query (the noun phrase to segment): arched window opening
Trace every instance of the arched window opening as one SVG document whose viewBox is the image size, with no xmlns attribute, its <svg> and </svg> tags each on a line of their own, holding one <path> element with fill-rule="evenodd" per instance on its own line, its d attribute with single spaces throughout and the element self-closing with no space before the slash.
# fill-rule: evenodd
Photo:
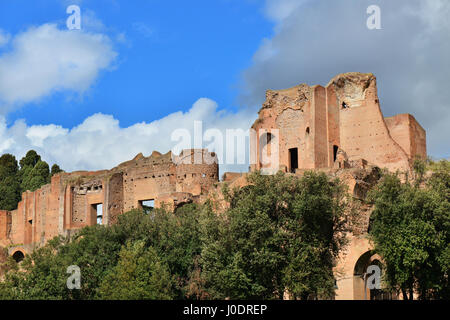
<svg viewBox="0 0 450 320">
<path fill-rule="evenodd" d="M 18 263 L 22 261 L 23 261 L 24 257 L 24 256 L 23 252 L 19 251 L 17 251 L 12 255 L 14 256 L 12 256 L 14 260 Z"/>
<path fill-rule="evenodd" d="M 373 281 L 372 277 L 373 273 L 368 272 L 368 267 L 373 265 L 378 266 L 381 272 L 378 276 L 382 277 L 382 265 L 380 261 L 380 257 L 372 251 L 367 251 L 359 257 L 355 265 L 354 270 L 353 282 L 354 300 L 390 300 L 397 299 L 397 296 L 392 292 L 386 290 L 382 288 L 373 288 L 373 289 L 368 286 L 368 281 Z"/>
<path fill-rule="evenodd" d="M 333 148 L 333 161 L 335 162 L 337 159 L 337 155 L 339 148 L 337 145 L 334 145 Z"/>
<path fill-rule="evenodd" d="M 277 137 L 272 134 L 273 133 L 267 132 L 261 135 L 259 139 L 259 164 L 261 167 L 267 167 L 271 165 L 271 160 L 273 144 L 277 142 L 273 139 Z"/>
</svg>

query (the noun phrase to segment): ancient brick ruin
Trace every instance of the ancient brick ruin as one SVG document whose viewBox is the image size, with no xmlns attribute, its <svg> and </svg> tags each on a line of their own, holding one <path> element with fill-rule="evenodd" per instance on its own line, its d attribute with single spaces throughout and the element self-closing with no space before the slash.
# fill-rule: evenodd
<svg viewBox="0 0 450 320">
<path fill-rule="evenodd" d="M 257 144 L 252 151 L 257 157 L 252 169 L 259 170 L 266 168 L 261 158 L 261 152 L 271 153 L 263 149 L 267 147 L 267 141 L 274 138 L 273 130 L 277 128 L 279 145 L 279 167 L 273 169 L 293 172 L 297 169 L 333 168 L 331 167 L 346 168 L 352 167 L 352 163 L 363 162 L 392 170 L 408 170 L 416 156 L 426 158 L 426 133 L 411 114 L 403 114 L 388 118 L 384 118 L 381 112 L 377 91 L 376 78 L 373 74 L 348 73 L 335 76 L 325 87 L 317 85 L 311 87 L 305 84 L 288 89 L 275 91 L 267 90 L 266 100 L 252 128 L 258 132 Z"/>
<path fill-rule="evenodd" d="M 372 74 L 346 73 L 335 76 L 325 87 L 319 85 L 311 86 L 302 84 L 289 89 L 266 92 L 266 99 L 252 128 L 257 132 L 251 150 L 254 160 L 250 170 L 260 170 L 270 173 L 280 170 L 300 175 L 306 170 L 311 169 L 323 171 L 333 177 L 338 177 L 349 186 L 349 191 L 355 199 L 362 199 L 358 217 L 359 221 L 348 236 L 349 244 L 335 269 L 336 285 L 336 299 L 363 300 L 368 299 L 375 294 L 366 287 L 366 270 L 369 265 L 379 263 L 382 258 L 372 252 L 373 247 L 367 237 L 372 208 L 364 203 L 367 191 L 376 184 L 380 177 L 380 168 L 407 173 L 411 173 L 412 164 L 416 158 L 426 159 L 426 132 L 411 114 L 403 114 L 385 118 L 381 111 L 377 90 L 376 77 Z M 278 143 L 276 154 L 271 155 L 274 139 Z M 244 182 L 238 179 L 235 184 L 241 186 Z M 277 166 L 273 166 L 273 155 Z M 270 160 L 265 162 L 263 156 Z"/>
<path fill-rule="evenodd" d="M 252 128 L 256 131 L 256 139 L 251 139 L 251 152 L 256 158 L 251 170 L 281 171 L 299 175 L 309 169 L 321 170 L 334 177 L 338 177 L 345 182 L 356 199 L 364 200 L 367 192 L 380 179 L 380 168 L 409 172 L 415 157 L 426 158 L 426 132 L 410 114 L 403 114 L 388 118 L 383 118 L 377 93 L 376 79 L 372 74 L 346 73 L 334 77 L 326 87 L 301 85 L 289 89 L 276 91 L 267 90 L 266 100 Z M 57 235 L 69 235 L 83 227 L 98 223 L 110 225 L 123 213 L 135 208 L 160 207 L 163 203 L 172 208 L 191 202 L 201 202 L 216 195 L 221 189 L 216 155 L 205 150 L 185 150 L 178 156 L 173 156 L 170 152 L 164 155 L 157 152 L 146 158 L 141 154 L 109 171 L 61 173 L 53 177 L 51 183 L 33 192 L 25 192 L 17 210 L 10 212 L 0 210 L 0 246 L 8 247 L 11 255 L 18 259 Z M 367 299 L 372 294 L 365 285 L 365 271 L 369 264 L 379 262 L 381 258 L 371 252 L 373 248 L 367 237 L 371 208 L 363 202 L 359 212 L 359 222 L 348 236 L 350 241 L 335 270 L 337 285 L 336 299 Z M 270 141 L 278 141 L 277 168 L 266 166 L 260 155 L 273 153 Z M 224 179 L 232 188 L 246 185 L 246 174 L 224 173 Z"/>
<path fill-rule="evenodd" d="M 202 201 L 207 193 L 219 179 L 219 175 L 216 155 L 205 150 L 185 150 L 178 156 L 172 156 L 171 152 L 163 155 L 154 151 L 149 158 L 140 154 L 130 161 L 121 164 L 113 169 L 94 172 L 82 172 L 62 173 L 52 177 L 51 183 L 33 192 L 25 192 L 16 210 L 9 212 L 0 210 L 0 246 L 8 247 L 12 254 L 28 253 L 38 246 L 58 235 L 69 236 L 75 231 L 98 223 L 108 225 L 113 224 L 119 214 L 147 205 L 157 207 L 163 203 L 172 208 L 194 201 Z M 201 159 L 198 165 L 196 160 Z"/>
</svg>

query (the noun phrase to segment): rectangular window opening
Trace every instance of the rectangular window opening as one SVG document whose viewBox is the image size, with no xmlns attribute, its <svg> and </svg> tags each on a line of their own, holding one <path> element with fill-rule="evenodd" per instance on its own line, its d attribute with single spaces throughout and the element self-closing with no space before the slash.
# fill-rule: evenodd
<svg viewBox="0 0 450 320">
<path fill-rule="evenodd" d="M 290 168 L 290 172 L 293 173 L 295 173 L 296 169 L 298 169 L 298 148 L 292 148 L 290 149 L 289 150 Z"/>
<path fill-rule="evenodd" d="M 99 203 L 101 204 L 96 204 L 92 205 L 94 210 L 96 213 L 96 217 L 97 225 L 102 225 L 103 223 L 103 204 Z"/>
<path fill-rule="evenodd" d="M 154 208 L 155 206 L 154 199 L 151 199 L 147 200 L 143 200 L 139 201 L 139 206 L 144 212 L 146 214 L 150 213 Z"/>
</svg>

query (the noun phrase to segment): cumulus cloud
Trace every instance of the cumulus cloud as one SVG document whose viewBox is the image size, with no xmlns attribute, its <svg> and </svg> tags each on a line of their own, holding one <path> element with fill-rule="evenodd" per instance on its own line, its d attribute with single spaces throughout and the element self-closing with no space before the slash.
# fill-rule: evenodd
<svg viewBox="0 0 450 320">
<path fill-rule="evenodd" d="M 267 17 L 277 22 L 281 22 L 288 17 L 305 2 L 309 0 L 266 0 L 266 3 L 264 11 Z"/>
<path fill-rule="evenodd" d="M 354 71 L 374 73 L 378 80 L 378 88 L 382 110 L 386 116 L 402 113 L 412 113 L 427 131 L 429 154 L 436 157 L 450 157 L 450 89 L 450 19 L 450 2 L 445 0 L 359 0 L 343 0 L 339 1 L 317 0 L 266 0 L 266 15 L 275 22 L 274 36 L 263 40 L 260 47 L 253 57 L 253 65 L 243 72 L 241 102 L 248 105 L 260 105 L 264 98 L 264 90 L 286 88 L 301 83 L 325 85 L 337 73 Z M 369 30 L 366 26 L 367 15 L 366 8 L 374 3 L 381 8 L 381 30 Z"/>
<path fill-rule="evenodd" d="M 4 114 L 14 108 L 23 104 L 36 101 L 57 91 L 65 90 L 78 93 L 83 93 L 94 83 L 101 71 L 110 68 L 117 55 L 113 48 L 112 43 L 106 35 L 76 30 L 59 29 L 56 24 L 45 24 L 38 27 L 32 27 L 14 37 L 11 44 L 11 50 L 0 55 L 0 114 Z"/>
<path fill-rule="evenodd" d="M 6 124 L 5 118 L 0 116 L 0 154 L 11 153 L 20 159 L 29 149 L 35 149 L 49 164 L 58 163 L 65 171 L 109 169 L 132 158 L 141 152 L 148 157 L 154 149 L 164 153 L 171 150 L 180 142 L 171 140 L 172 133 L 178 129 L 185 129 L 190 133 L 192 144 L 194 137 L 194 121 L 201 121 L 203 125 L 202 134 L 213 128 L 221 132 L 225 138 L 227 129 L 238 129 L 247 130 L 257 115 L 249 110 L 234 113 L 230 113 L 224 110 L 219 110 L 216 102 L 206 98 L 196 101 L 189 111 L 172 113 L 163 118 L 149 123 L 141 122 L 125 128 L 121 127 L 119 121 L 112 116 L 99 113 L 86 118 L 81 124 L 69 129 L 54 124 L 28 126 L 24 120 L 18 120 L 9 128 Z M 240 165 L 236 164 L 221 166 L 221 172 L 230 171 L 247 171 L 248 164 Z M 224 147 L 214 150 L 222 157 L 228 150 L 225 142 Z M 209 141 L 205 140 L 202 147 L 208 147 L 213 140 Z M 240 156 L 248 150 L 239 150 Z"/>
</svg>

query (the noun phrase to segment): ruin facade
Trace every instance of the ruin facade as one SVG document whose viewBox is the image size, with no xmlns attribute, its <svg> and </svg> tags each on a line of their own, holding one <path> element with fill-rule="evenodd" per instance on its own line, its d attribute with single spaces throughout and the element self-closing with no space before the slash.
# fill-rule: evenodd
<svg viewBox="0 0 450 320">
<path fill-rule="evenodd" d="M 112 225 L 120 214 L 135 209 L 141 209 L 145 206 L 150 207 L 160 207 L 163 203 L 172 209 L 185 203 L 204 200 L 207 193 L 219 180 L 219 173 L 216 155 L 205 150 L 183 150 L 179 156 L 175 156 L 170 152 L 163 155 L 155 151 L 148 158 L 139 153 L 133 160 L 121 164 L 113 169 L 94 172 L 83 171 L 53 175 L 50 183 L 33 192 L 28 191 L 23 194 L 16 211 L 0 211 L 0 246 L 8 247 L 10 253 L 19 260 L 26 254 L 58 235 L 69 236 L 83 227 L 97 224 Z"/>
<path fill-rule="evenodd" d="M 312 169 L 326 172 L 329 176 L 338 177 L 348 185 L 350 194 L 363 203 L 369 189 L 375 185 L 380 177 L 379 168 L 409 173 L 416 158 L 426 159 L 426 132 L 411 114 L 402 114 L 385 118 L 381 112 L 377 89 L 376 77 L 372 74 L 354 73 L 346 73 L 335 76 L 325 87 L 319 85 L 311 86 L 303 84 L 284 90 L 267 90 L 266 99 L 252 128 L 256 133 L 256 138 L 251 140 L 251 154 L 254 158 L 251 171 L 260 170 L 269 173 L 282 171 L 298 175 Z M 372 208 L 363 204 L 358 213 L 359 222 L 348 236 L 349 244 L 342 253 L 335 269 L 336 287 L 336 299 L 357 300 L 388 298 L 396 298 L 381 290 L 370 290 L 367 285 L 367 266 L 374 264 L 381 265 L 381 257 L 373 253 L 373 247 L 367 236 Z"/>
<path fill-rule="evenodd" d="M 293 172 L 299 169 L 333 168 L 350 168 L 352 163 L 364 161 L 371 164 L 394 171 L 396 170 L 407 171 L 416 157 L 426 158 L 426 133 L 411 114 L 403 114 L 387 118 L 383 117 L 377 92 L 376 78 L 373 74 L 348 73 L 335 76 L 325 87 L 319 85 L 311 86 L 302 84 L 289 89 L 266 92 L 266 99 L 252 128 L 258 133 L 251 151 L 256 157 L 251 170 L 267 170 Z M 278 145 L 278 159 L 276 167 L 269 161 L 264 161 L 263 156 L 270 157 L 270 142 L 276 138 Z"/>
<path fill-rule="evenodd" d="M 363 203 L 369 189 L 374 186 L 381 177 L 380 168 L 409 172 L 415 157 L 426 158 L 426 133 L 412 115 L 402 114 L 387 118 L 383 117 L 377 93 L 376 79 L 373 74 L 347 73 L 334 77 L 326 87 L 301 85 L 286 90 L 268 91 L 258 118 L 252 126 L 256 133 L 256 139 L 251 139 L 251 153 L 256 159 L 249 169 L 273 172 L 281 170 L 290 174 L 300 175 L 311 169 L 323 171 L 330 176 L 339 178 L 347 185 L 352 196 Z M 220 195 L 219 171 L 216 154 L 205 150 L 183 150 L 179 156 L 154 152 L 149 158 L 140 154 L 130 161 L 121 164 L 115 168 L 103 171 L 62 173 L 52 177 L 51 183 L 33 192 L 24 192 L 16 211 L 0 211 L 0 246 L 8 247 L 10 254 L 18 260 L 57 235 L 69 236 L 81 228 L 98 224 L 112 225 L 119 215 L 130 210 L 166 205 L 173 209 L 186 203 L 197 202 L 219 197 L 218 211 L 227 207 Z M 384 293 L 374 292 L 367 288 L 367 267 L 371 264 L 379 264 L 382 258 L 372 252 L 373 248 L 367 236 L 372 208 L 363 204 L 359 211 L 359 221 L 348 236 L 349 244 L 342 254 L 335 269 L 336 285 L 336 299 L 369 299 Z M 223 180 L 230 188 L 246 186 L 246 174 L 225 172 Z M 262 160 L 263 155 L 275 156 L 276 167 Z"/>
</svg>

